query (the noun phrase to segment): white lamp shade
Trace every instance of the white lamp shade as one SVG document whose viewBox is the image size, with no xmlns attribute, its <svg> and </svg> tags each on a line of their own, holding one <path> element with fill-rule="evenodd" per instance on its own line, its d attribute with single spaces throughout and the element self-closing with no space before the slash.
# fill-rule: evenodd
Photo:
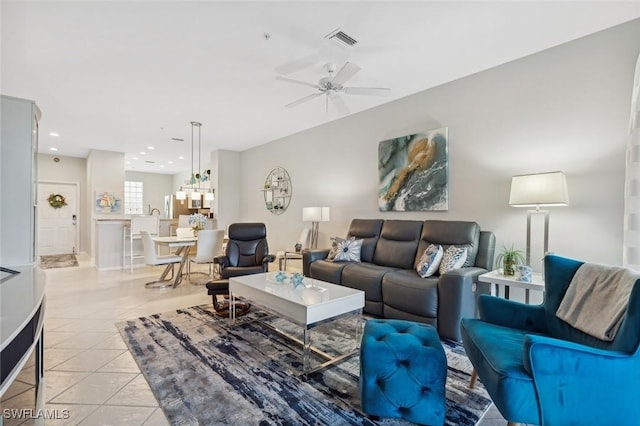
<svg viewBox="0 0 640 426">
<path fill-rule="evenodd" d="M 191 194 L 190 196 L 192 200 L 200 200 L 201 198 L 201 194 L 196 190 L 194 190 Z"/>
<path fill-rule="evenodd" d="M 176 193 L 176 200 L 186 200 L 186 192 L 181 190 L 178 190 Z"/>
<path fill-rule="evenodd" d="M 214 200 L 214 194 L 211 192 L 206 192 L 204 195 L 204 199 L 210 201 Z"/>
<path fill-rule="evenodd" d="M 566 181 L 564 172 L 554 172 L 520 175 L 512 177 L 509 205 L 516 207 L 560 206 L 569 206 L 569 199 Z"/>
<path fill-rule="evenodd" d="M 330 220 L 330 207 L 304 207 L 302 213 L 304 223 L 305 222 L 325 222 Z"/>
</svg>

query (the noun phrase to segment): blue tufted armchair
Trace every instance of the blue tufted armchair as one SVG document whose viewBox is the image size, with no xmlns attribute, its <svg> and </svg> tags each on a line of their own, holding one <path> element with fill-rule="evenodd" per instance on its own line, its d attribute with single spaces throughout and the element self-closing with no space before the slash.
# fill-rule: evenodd
<svg viewBox="0 0 640 426">
<path fill-rule="evenodd" d="M 583 262 L 548 254 L 545 258 L 545 302 L 540 305 L 529 305 L 485 295 L 479 296 L 479 319 L 466 318 L 460 323 L 464 347 L 478 375 L 499 411 L 510 424 L 519 423 L 551 425 L 640 425 L 640 411 L 637 407 L 640 397 L 640 280 L 636 280 L 630 295 L 625 318 L 614 340 L 610 342 L 603 341 L 579 331 L 556 317 L 556 312 L 574 275 Z"/>
</svg>

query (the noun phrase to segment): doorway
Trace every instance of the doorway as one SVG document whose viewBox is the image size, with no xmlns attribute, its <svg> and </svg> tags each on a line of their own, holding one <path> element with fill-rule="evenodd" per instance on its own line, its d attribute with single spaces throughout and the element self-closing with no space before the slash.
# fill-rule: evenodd
<svg viewBox="0 0 640 426">
<path fill-rule="evenodd" d="M 38 255 L 70 254 L 78 252 L 79 239 L 78 224 L 79 220 L 78 213 L 79 184 L 71 182 L 48 182 L 40 181 L 38 185 Z M 63 196 L 65 205 L 55 209 L 48 200 L 51 194 Z"/>
</svg>

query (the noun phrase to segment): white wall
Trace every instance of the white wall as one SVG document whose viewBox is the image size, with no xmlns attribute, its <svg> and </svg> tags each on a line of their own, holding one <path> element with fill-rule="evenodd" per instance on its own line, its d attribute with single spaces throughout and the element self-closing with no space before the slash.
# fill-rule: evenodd
<svg viewBox="0 0 640 426">
<path fill-rule="evenodd" d="M 87 165 L 86 169 L 87 177 L 87 192 L 88 202 L 86 205 L 88 211 L 86 217 L 93 219 L 110 219 L 118 216 L 110 214 L 97 213 L 94 205 L 96 192 L 102 192 L 107 191 L 112 192 L 124 197 L 124 178 L 125 174 L 124 165 L 124 153 L 98 150 L 91 150 L 87 158 Z M 95 257 L 95 223 L 92 219 L 88 225 L 88 235 L 90 235 L 90 255 L 93 260 Z M 123 211 L 121 216 L 124 217 Z"/>
<path fill-rule="evenodd" d="M 156 208 L 160 211 L 160 215 L 163 216 L 164 202 L 164 196 L 173 194 L 177 188 L 173 184 L 173 175 L 127 171 L 125 173 L 125 180 L 143 182 L 143 214 L 149 214 L 149 205 L 151 209 Z"/>
<path fill-rule="evenodd" d="M 328 246 L 328 235 L 344 235 L 352 218 L 449 219 L 478 221 L 482 229 L 495 231 L 499 246 L 513 243 L 524 250 L 526 211 L 508 207 L 510 177 L 517 174 L 562 170 L 567 176 L 571 202 L 569 208 L 556 208 L 551 211 L 549 249 L 556 253 L 588 261 L 620 264 L 622 256 L 622 231 L 624 162 L 634 65 L 640 49 L 640 19 L 358 114 L 242 152 L 242 220 L 263 221 L 267 224 L 271 251 L 291 249 L 302 228 L 301 211 L 303 206 L 326 205 L 331 207 L 331 222 L 321 224 L 320 246 Z M 437 127 L 449 127 L 450 199 L 448 212 L 379 212 L 377 205 L 377 150 L 379 141 Z M 268 172 L 275 166 L 285 166 L 293 180 L 293 196 L 289 209 L 280 216 L 271 215 L 265 208 L 260 189 Z M 542 229 L 534 222 L 534 243 L 532 259 L 541 257 Z"/>
<path fill-rule="evenodd" d="M 241 204 L 243 188 L 247 193 L 251 193 L 253 188 L 249 187 L 243 187 L 240 177 L 241 173 L 241 153 L 227 150 L 218 150 L 211 153 L 211 162 L 213 165 L 211 177 L 211 184 L 215 191 L 215 199 L 213 204 L 218 229 L 225 229 L 238 218 L 242 216 Z M 263 186 L 261 185 L 255 192 Z"/>
</svg>

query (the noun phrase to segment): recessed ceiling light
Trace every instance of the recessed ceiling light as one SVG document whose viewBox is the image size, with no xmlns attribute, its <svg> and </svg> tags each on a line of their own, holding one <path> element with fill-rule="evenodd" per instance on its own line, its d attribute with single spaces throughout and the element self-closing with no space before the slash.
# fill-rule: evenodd
<svg viewBox="0 0 640 426">
<path fill-rule="evenodd" d="M 170 164 L 173 164 L 173 161 L 169 161 L 166 163 Z"/>
<path fill-rule="evenodd" d="M 184 160 L 184 156 L 179 156 L 178 159 L 183 160 Z"/>
<path fill-rule="evenodd" d="M 140 155 L 146 155 L 146 152 L 142 151 L 141 150 Z"/>
<path fill-rule="evenodd" d="M 147 146 L 147 149 L 149 150 L 153 150 L 156 148 L 152 146 Z"/>
<path fill-rule="evenodd" d="M 58 149 L 54 147 L 50 147 L 49 150 L 52 151 L 58 151 Z"/>
<path fill-rule="evenodd" d="M 161 168 L 162 168 L 166 167 L 163 165 L 158 166 Z"/>
<path fill-rule="evenodd" d="M 138 160 L 138 158 L 136 157 L 132 157 L 132 160 Z"/>
<path fill-rule="evenodd" d="M 56 132 L 50 132 L 49 135 L 54 137 L 58 137 L 60 135 Z"/>
<path fill-rule="evenodd" d="M 126 164 L 129 165 L 132 163 L 130 161 L 126 161 Z"/>
</svg>

